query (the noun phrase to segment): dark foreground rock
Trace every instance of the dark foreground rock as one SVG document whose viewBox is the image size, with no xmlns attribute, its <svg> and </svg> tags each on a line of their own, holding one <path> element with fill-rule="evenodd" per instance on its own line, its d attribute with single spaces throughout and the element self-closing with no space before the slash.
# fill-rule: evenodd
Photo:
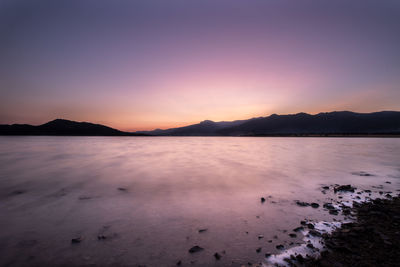
<svg viewBox="0 0 400 267">
<path fill-rule="evenodd" d="M 344 224 L 330 236 L 324 235 L 324 238 L 328 251 L 323 252 L 321 258 L 317 260 L 306 259 L 304 263 L 307 266 L 399 266 L 400 258 L 400 197 L 395 197 L 391 199 L 377 199 L 369 203 L 357 204 L 356 202 L 353 208 L 357 215 L 357 222 Z"/>
</svg>

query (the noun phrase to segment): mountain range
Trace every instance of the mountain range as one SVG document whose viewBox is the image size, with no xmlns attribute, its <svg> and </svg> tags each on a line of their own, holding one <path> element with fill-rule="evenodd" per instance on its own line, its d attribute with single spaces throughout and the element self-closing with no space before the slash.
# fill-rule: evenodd
<svg viewBox="0 0 400 267">
<path fill-rule="evenodd" d="M 322 113 L 312 115 L 305 113 L 301 113 L 286 115 L 281 115 L 273 114 L 267 117 L 251 118 L 253 119 L 228 122 L 215 122 L 208 120 L 203 121 L 198 124 L 182 127 L 163 130 L 145 131 L 141 133 L 156 135 L 187 136 L 277 136 L 281 135 L 285 136 L 298 135 L 341 135 L 400 134 L 400 112 L 394 111 L 385 111 L 370 113 L 358 113 L 346 111 Z"/>
<path fill-rule="evenodd" d="M 41 125 L 35 126 L 24 124 L 0 125 L 0 135 L 58 135 L 91 136 L 205 136 L 320 136 L 336 136 L 349 135 L 353 136 L 380 135 L 400 135 L 400 112 L 394 111 L 385 111 L 370 113 L 358 113 L 346 111 L 322 113 L 312 115 L 305 113 L 301 113 L 286 115 L 281 115 L 273 114 L 267 117 L 261 117 L 244 120 L 213 122 L 215 121 L 206 120 L 199 123 L 183 127 L 162 130 L 158 129 L 151 131 L 125 132 L 102 125 L 85 122 L 77 122 L 61 119 L 57 119 Z"/>
</svg>

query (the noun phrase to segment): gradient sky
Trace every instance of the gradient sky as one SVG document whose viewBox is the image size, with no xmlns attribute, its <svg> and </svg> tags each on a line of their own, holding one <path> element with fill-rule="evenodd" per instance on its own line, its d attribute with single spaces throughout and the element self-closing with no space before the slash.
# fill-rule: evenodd
<svg viewBox="0 0 400 267">
<path fill-rule="evenodd" d="M 166 1 L 72 0 L 64 1 L 0 0 L 0 123 L 21 123 L 40 124 L 56 118 L 102 123 L 123 130 L 139 130 L 180 126 L 208 119 L 219 121 L 264 116 L 274 113 L 320 112 L 338 110 L 365 112 L 384 110 L 400 110 L 400 0 L 323 1 L 245 0 L 237 1 L 197 0 Z"/>
</svg>

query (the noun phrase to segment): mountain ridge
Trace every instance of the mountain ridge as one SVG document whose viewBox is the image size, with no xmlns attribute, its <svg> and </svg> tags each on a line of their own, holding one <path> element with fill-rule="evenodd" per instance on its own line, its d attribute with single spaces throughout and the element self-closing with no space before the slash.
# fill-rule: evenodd
<svg viewBox="0 0 400 267">
<path fill-rule="evenodd" d="M 400 111 L 383 111 L 368 113 L 359 113 L 348 111 L 334 111 L 332 112 L 322 112 L 313 115 L 302 112 L 294 114 L 283 114 L 285 115 L 272 114 L 266 117 L 258 117 L 245 120 L 225 121 L 216 122 L 209 120 L 204 120 L 199 123 L 176 128 L 164 129 L 157 129 L 150 131 L 124 132 L 104 125 L 87 122 L 79 122 L 63 119 L 56 119 L 40 125 L 35 126 L 27 124 L 22 124 L 0 125 L 0 135 L 51 135 L 74 136 L 337 136 L 345 135 L 356 136 L 383 135 L 400 136 Z"/>
<path fill-rule="evenodd" d="M 335 111 L 331 112 L 323 112 L 313 115 L 302 112 L 294 114 L 288 114 L 282 115 L 272 114 L 266 117 L 258 117 L 245 120 L 226 122 L 215 122 L 208 120 L 203 121 L 197 124 L 182 127 L 151 131 L 143 131 L 139 132 L 154 135 L 191 136 L 243 136 L 278 135 L 315 135 L 338 134 L 362 135 L 375 134 L 400 134 L 400 112 L 396 111 L 383 111 L 368 113 L 359 113 L 348 111 Z"/>
</svg>

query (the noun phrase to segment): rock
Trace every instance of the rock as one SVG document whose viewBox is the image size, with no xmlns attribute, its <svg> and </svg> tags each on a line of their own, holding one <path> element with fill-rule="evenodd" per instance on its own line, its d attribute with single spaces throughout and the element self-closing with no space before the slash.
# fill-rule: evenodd
<svg viewBox="0 0 400 267">
<path fill-rule="evenodd" d="M 307 224 L 306 221 L 301 221 L 300 224 L 302 225 L 306 225 Z"/>
<path fill-rule="evenodd" d="M 280 244 L 281 245 L 277 245 L 276 248 L 277 249 L 282 250 L 280 249 L 284 249 L 284 245 Z"/>
<path fill-rule="evenodd" d="M 267 258 L 271 256 L 273 254 L 269 253 L 265 253 L 265 257 Z"/>
<path fill-rule="evenodd" d="M 318 208 L 319 206 L 319 204 L 317 203 L 311 203 L 311 207 L 314 208 Z"/>
<path fill-rule="evenodd" d="M 214 256 L 216 260 L 220 260 L 222 256 L 218 253 L 215 253 Z"/>
<path fill-rule="evenodd" d="M 265 237 L 262 235 L 258 235 L 258 239 L 261 239 Z"/>
<path fill-rule="evenodd" d="M 375 176 L 371 174 L 363 171 L 359 171 L 361 172 L 355 172 L 351 173 L 354 175 L 363 176 Z"/>
<path fill-rule="evenodd" d="M 71 243 L 74 244 L 75 244 L 79 243 L 83 241 L 83 238 L 81 236 L 71 239 Z"/>
<path fill-rule="evenodd" d="M 334 215 L 338 215 L 338 211 L 336 210 L 329 210 L 329 214 Z"/>
<path fill-rule="evenodd" d="M 335 185 L 334 190 L 335 193 L 339 191 L 354 192 L 354 190 L 357 188 L 350 186 L 352 185 L 338 185 L 340 186 L 336 186 Z"/>
<path fill-rule="evenodd" d="M 323 186 L 322 189 L 327 190 L 329 189 L 329 186 Z"/>
<path fill-rule="evenodd" d="M 391 182 L 389 181 L 387 181 L 384 183 L 391 184 Z"/>
<path fill-rule="evenodd" d="M 178 266 L 180 266 L 182 263 L 180 259 L 176 264 Z"/>
<path fill-rule="evenodd" d="M 351 209 L 349 208 L 343 208 L 342 211 L 343 214 L 346 215 L 350 215 L 351 213 Z"/>
<path fill-rule="evenodd" d="M 314 236 L 320 237 L 321 235 L 321 233 L 313 229 L 309 231 L 309 235 L 310 233 L 313 237 Z"/>
<path fill-rule="evenodd" d="M 256 249 L 256 252 L 259 253 L 261 252 L 262 248 L 260 247 Z"/>
<path fill-rule="evenodd" d="M 296 259 L 299 263 L 303 263 L 304 261 L 304 259 L 302 255 L 301 254 L 297 254 L 299 255 L 296 255 L 295 259 L 296 257 Z"/>
<path fill-rule="evenodd" d="M 98 240 L 102 240 L 106 239 L 106 236 L 102 235 L 99 235 L 97 236 Z"/>
<path fill-rule="evenodd" d="M 196 245 L 197 246 L 193 246 L 193 247 L 189 249 L 189 253 L 194 253 L 199 252 L 205 249 L 201 247 Z"/>
<path fill-rule="evenodd" d="M 313 224 L 309 223 L 308 222 L 307 227 L 310 229 L 314 229 L 315 228 Z"/>
<path fill-rule="evenodd" d="M 291 233 L 288 235 L 292 238 L 296 238 L 298 236 L 296 234 L 292 233 Z"/>
<path fill-rule="evenodd" d="M 117 188 L 119 191 L 127 191 L 127 188 L 121 187 Z"/>
<path fill-rule="evenodd" d="M 300 201 L 297 200 L 296 203 L 298 206 L 303 206 L 303 207 L 311 205 L 309 203 Z"/>
<path fill-rule="evenodd" d="M 314 246 L 310 243 L 305 246 L 309 247 L 307 248 L 314 249 Z"/>
<path fill-rule="evenodd" d="M 261 197 L 261 201 L 263 204 L 266 200 L 264 197 Z"/>
<path fill-rule="evenodd" d="M 204 232 L 208 230 L 209 229 L 205 228 L 203 229 L 199 229 L 198 232 L 200 233 Z"/>
<path fill-rule="evenodd" d="M 323 206 L 323 208 L 325 208 L 329 210 L 333 210 L 336 208 L 331 204 L 333 203 L 324 203 Z"/>
<path fill-rule="evenodd" d="M 299 232 L 305 229 L 303 228 L 305 227 L 299 226 L 301 227 L 298 227 L 292 230 L 295 232 Z"/>
</svg>

